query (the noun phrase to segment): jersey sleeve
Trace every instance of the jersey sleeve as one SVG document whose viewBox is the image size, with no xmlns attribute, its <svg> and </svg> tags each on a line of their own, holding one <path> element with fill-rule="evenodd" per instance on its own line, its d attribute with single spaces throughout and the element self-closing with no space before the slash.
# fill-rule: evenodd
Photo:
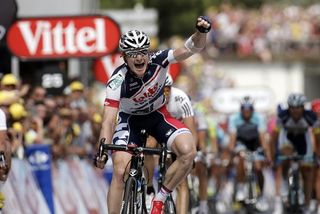
<svg viewBox="0 0 320 214">
<path fill-rule="evenodd" d="M 186 95 L 184 96 L 182 96 L 181 103 L 182 114 L 182 118 L 193 117 L 194 115 L 194 113 L 192 105 L 190 100 L 188 96 Z"/>
<path fill-rule="evenodd" d="M 2 109 L 0 109 L 0 131 L 7 130 L 6 119 L 5 113 L 4 113 Z"/>
<path fill-rule="evenodd" d="M 150 57 L 151 62 L 159 65 L 164 68 L 167 68 L 170 63 L 174 63 L 177 61 L 174 58 L 173 54 L 173 50 L 171 49 L 167 49 L 165 50 L 161 50 L 151 55 L 151 59 Z"/>
<path fill-rule="evenodd" d="M 109 107 L 119 108 L 120 101 L 121 95 L 121 87 L 124 81 L 124 76 L 122 75 L 123 74 L 117 73 L 113 75 L 108 82 L 106 88 L 107 88 L 106 93 L 106 97 L 105 99 L 104 106 L 111 106 Z"/>
</svg>

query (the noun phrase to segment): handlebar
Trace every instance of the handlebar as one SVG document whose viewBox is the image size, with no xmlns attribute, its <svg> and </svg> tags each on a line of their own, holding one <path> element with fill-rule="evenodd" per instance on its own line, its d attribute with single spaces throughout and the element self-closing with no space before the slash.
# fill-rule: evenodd
<svg viewBox="0 0 320 214">
<path fill-rule="evenodd" d="M 105 147 L 106 150 L 124 151 L 127 151 L 135 153 L 156 154 L 161 154 L 162 150 L 161 148 L 153 148 L 143 147 L 139 147 L 135 145 L 127 145 L 129 146 L 123 145 L 119 145 L 107 144 Z"/>
<path fill-rule="evenodd" d="M 309 156 L 294 154 L 292 155 L 280 155 L 276 158 L 279 160 L 283 161 L 287 160 L 298 161 L 303 160 L 307 161 L 305 160 L 309 160 L 313 161 L 314 159 L 314 157 L 313 156 Z"/>
</svg>

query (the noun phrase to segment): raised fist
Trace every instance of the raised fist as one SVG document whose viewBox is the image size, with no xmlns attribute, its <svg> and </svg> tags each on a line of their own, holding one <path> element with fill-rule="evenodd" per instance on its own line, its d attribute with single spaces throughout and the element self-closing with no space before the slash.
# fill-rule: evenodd
<svg viewBox="0 0 320 214">
<path fill-rule="evenodd" d="M 207 16 L 199 16 L 197 19 L 196 27 L 199 32 L 204 33 L 208 33 L 211 29 L 211 22 Z"/>
</svg>

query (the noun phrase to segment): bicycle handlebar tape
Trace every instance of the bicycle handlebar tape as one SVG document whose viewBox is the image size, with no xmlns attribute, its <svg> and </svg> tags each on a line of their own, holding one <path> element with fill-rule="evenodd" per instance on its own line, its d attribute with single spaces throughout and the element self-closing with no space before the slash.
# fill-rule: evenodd
<svg viewBox="0 0 320 214">
<path fill-rule="evenodd" d="M 199 32 L 204 33 L 208 33 L 211 29 L 211 23 L 210 19 L 206 16 L 200 16 L 200 18 L 201 18 L 209 23 L 209 27 L 207 28 L 206 28 L 202 26 L 198 26 L 197 23 L 198 25 L 198 19 L 196 23 L 196 28 Z"/>
</svg>

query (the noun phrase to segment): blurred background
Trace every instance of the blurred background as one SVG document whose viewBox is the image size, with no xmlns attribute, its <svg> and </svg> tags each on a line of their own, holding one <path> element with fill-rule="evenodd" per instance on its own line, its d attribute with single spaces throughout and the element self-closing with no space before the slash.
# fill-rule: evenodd
<svg viewBox="0 0 320 214">
<path fill-rule="evenodd" d="M 12 171 L 3 191 L 6 197 L 5 213 L 11 213 L 12 208 L 17 213 L 106 213 L 106 193 L 110 176 L 110 165 L 103 173 L 92 168 L 91 160 L 100 129 L 106 82 L 116 67 L 122 63 L 117 47 L 120 34 L 131 29 L 142 30 L 151 37 L 152 52 L 160 49 L 180 47 L 195 30 L 195 20 L 200 15 L 207 15 L 212 21 L 212 29 L 208 35 L 208 43 L 205 50 L 182 63 L 171 66 L 170 71 L 174 78 L 175 85 L 187 92 L 195 103 L 203 105 L 220 126 L 224 128 L 227 116 L 239 109 L 239 100 L 245 95 L 251 95 L 255 101 L 256 109 L 271 119 L 274 114 L 278 103 L 284 102 L 291 92 L 302 92 L 310 100 L 320 97 L 320 3 L 315 0 L 240 0 L 177 0 L 173 1 L 138 0 L 134 1 L 114 0 L 27 0 L 2 0 L 0 11 L 0 76 L 1 80 L 0 105 L 7 114 L 10 137 L 12 142 L 14 159 Z"/>
</svg>

